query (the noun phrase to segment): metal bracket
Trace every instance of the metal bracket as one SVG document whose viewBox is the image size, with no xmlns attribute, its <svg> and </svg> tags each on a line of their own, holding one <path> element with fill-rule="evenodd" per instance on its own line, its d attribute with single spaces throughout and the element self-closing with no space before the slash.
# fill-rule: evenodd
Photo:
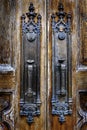
<svg viewBox="0 0 87 130">
<path fill-rule="evenodd" d="M 72 113 L 71 106 L 71 101 L 72 97 L 71 93 L 72 89 L 72 69 L 71 56 L 72 58 L 71 49 L 72 51 L 71 46 L 71 15 L 70 13 L 66 14 L 64 11 L 64 8 L 62 3 L 59 3 L 58 10 L 60 11 L 55 14 L 52 14 L 51 19 L 52 17 L 52 113 L 53 115 L 57 115 L 59 116 L 59 120 L 62 124 L 65 120 L 65 115 L 68 115 Z M 58 18 L 57 22 L 55 19 L 57 14 Z"/>
<path fill-rule="evenodd" d="M 23 116 L 27 116 L 27 121 L 30 125 L 34 120 L 34 116 L 39 116 L 40 114 L 40 103 L 41 105 L 40 96 L 40 37 L 41 21 L 41 17 L 40 13 L 37 17 L 37 14 L 34 11 L 35 9 L 32 2 L 31 4 L 30 2 L 29 10 L 28 14 L 27 12 L 25 17 L 24 13 L 22 16 L 22 49 L 21 66 L 21 92 L 20 109 L 20 115 Z M 26 15 L 27 16 L 28 22 L 26 19 Z M 37 18 L 37 22 L 34 21 L 36 21 L 36 17 Z"/>
</svg>

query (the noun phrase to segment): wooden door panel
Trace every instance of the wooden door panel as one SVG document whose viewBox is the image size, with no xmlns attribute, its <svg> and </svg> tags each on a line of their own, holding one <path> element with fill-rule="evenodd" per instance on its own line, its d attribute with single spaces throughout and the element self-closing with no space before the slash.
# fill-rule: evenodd
<svg viewBox="0 0 87 130">
<path fill-rule="evenodd" d="M 24 130 L 23 129 L 29 130 L 27 129 L 32 130 L 45 130 L 46 128 L 46 88 L 45 90 L 46 86 L 45 88 L 46 84 L 46 79 L 45 81 L 46 75 L 46 61 L 45 63 L 46 57 L 46 32 L 45 34 L 46 30 L 46 1 L 35 0 L 31 1 L 33 0 L 26 1 L 28 0 L 21 0 L 23 1 L 18 3 L 18 4 L 20 7 L 18 9 L 18 17 L 21 18 L 22 14 L 26 14 L 24 13 L 28 12 L 28 7 L 29 9 L 30 2 L 32 2 L 35 8 L 35 13 L 40 14 L 41 14 L 42 19 L 41 20 L 41 35 L 40 33 L 41 40 L 40 49 L 41 47 L 40 54 L 40 93 L 41 103 L 40 112 L 40 116 L 36 117 L 34 117 L 34 124 L 33 122 L 30 126 L 26 120 L 26 119 L 25 115 L 24 118 L 22 115 L 22 117 L 20 116 L 18 124 L 18 126 L 21 126 L 18 129 Z M 20 27 L 19 25 L 19 29 L 20 31 Z M 21 13 L 20 11 L 21 9 Z M 21 42 L 20 43 L 21 45 Z M 20 57 L 21 59 L 21 56 Z M 20 88 L 21 90 L 21 87 Z M 20 109 L 19 110 L 20 112 Z"/>
<path fill-rule="evenodd" d="M 86 114 L 87 112 L 86 107 L 86 103 L 87 97 L 86 99 L 87 92 L 86 94 L 87 90 L 87 70 L 86 61 L 87 63 L 86 59 L 87 53 L 86 54 L 87 50 L 86 52 L 87 45 L 86 43 L 87 39 L 86 34 L 87 36 L 86 30 L 87 24 L 86 26 L 87 20 L 86 22 L 87 15 L 87 11 L 86 6 L 87 8 L 87 2 L 86 0 L 82 1 L 78 0 L 76 4 L 77 20 L 77 28 L 78 32 L 77 33 L 78 38 L 77 40 L 78 52 L 77 59 L 78 57 L 77 62 L 77 87 L 76 91 L 78 96 L 76 98 L 76 109 L 77 107 L 76 112 L 76 118 L 77 122 L 76 127 L 78 130 L 83 129 L 87 129 L 86 121 L 87 123 L 86 116 L 87 118 Z"/>
<path fill-rule="evenodd" d="M 3 120 L 1 121 L 2 125 L 4 120 L 11 126 L 11 129 L 26 130 L 30 129 L 35 130 L 45 130 L 46 128 L 46 84 L 46 60 L 46 16 L 46 1 L 36 0 L 28 0 L 30 1 L 25 0 L 19 1 L 21 0 L 15 0 L 13 1 L 0 1 L 1 11 L 0 12 L 0 16 L 2 19 L 0 25 L 1 30 L 0 33 L 0 39 L 2 44 L 0 44 L 0 88 L 0 93 L 5 92 L 3 93 L 8 92 L 6 93 L 12 92 L 12 97 L 14 97 L 10 99 L 10 102 L 12 106 L 11 112 L 9 112 L 5 113 L 6 117 L 6 119 L 4 119 L 4 115 L 1 116 L 3 116 Z M 26 117 L 21 117 L 19 113 L 20 113 L 20 104 L 19 106 L 20 100 L 20 95 L 21 83 L 20 78 L 21 52 L 21 44 L 22 46 L 21 37 L 21 29 L 22 31 L 21 24 L 21 18 L 22 14 L 28 12 L 28 9 L 30 2 L 34 2 L 33 3 L 35 7 L 35 11 L 36 13 L 40 13 L 42 17 L 41 26 L 42 26 L 41 33 L 41 52 L 40 59 L 41 64 L 40 69 L 41 76 L 40 77 L 41 81 L 40 84 L 41 102 L 42 102 L 40 110 L 41 112 L 40 116 L 34 118 L 34 123 L 31 125 L 29 125 L 26 121 Z M 4 105 L 2 104 L 0 104 L 0 105 Z M 4 98 L 3 96 L 2 99 Z M 1 128 L 2 129 L 3 125 Z"/>
<path fill-rule="evenodd" d="M 61 124 L 59 121 L 59 116 L 52 115 L 52 102 L 51 104 L 52 96 L 52 60 L 52 32 L 51 15 L 54 13 L 58 12 L 58 5 L 60 1 L 61 0 L 16 0 L 12 1 L 12 0 L 8 1 L 4 0 L 2 1 L 0 0 L 0 5 L 1 9 L 0 14 L 1 19 L 0 26 L 0 82 L 0 129 L 25 130 L 57 130 L 55 129 L 62 130 L 86 130 L 87 128 L 87 118 L 86 114 L 87 108 L 87 60 L 87 47 L 86 43 L 87 39 L 86 33 L 87 34 L 86 28 L 87 24 L 87 0 L 62 0 L 62 2 L 64 6 L 64 10 L 66 13 L 71 12 L 72 17 L 71 21 L 72 21 L 71 25 L 72 59 L 72 90 L 69 91 L 70 94 L 73 102 L 72 103 L 72 114 L 70 115 L 66 115 L 65 118 L 66 118 L 65 122 Z M 22 14 L 24 14 L 28 12 L 28 8 L 31 1 L 34 5 L 36 13 L 41 14 L 42 18 L 41 23 L 41 41 L 40 64 L 40 91 L 41 103 L 40 112 L 41 112 L 40 116 L 36 117 L 34 117 L 34 121 L 35 122 L 30 125 L 28 124 L 26 120 L 26 116 L 20 116 L 20 102 L 21 80 L 21 57 L 22 59 L 21 52 L 22 41 L 21 37 L 22 35 L 21 18 Z M 3 112 L 1 108 L 5 109 L 3 108 L 6 106 L 5 110 Z M 10 108 L 7 107 L 6 104 L 8 105 L 9 103 Z"/>
<path fill-rule="evenodd" d="M 60 117 L 52 115 L 52 111 L 51 104 L 52 106 L 51 102 L 52 94 L 51 95 L 52 91 L 52 86 L 51 82 L 52 83 L 51 81 L 52 77 L 51 73 L 52 69 L 51 70 L 52 66 L 51 68 L 52 65 L 50 61 L 52 60 L 52 36 L 51 38 L 52 34 L 52 28 L 50 15 L 51 17 L 52 13 L 54 13 L 58 12 L 58 5 L 60 1 L 56 0 L 52 0 L 54 1 L 49 1 L 48 4 L 49 15 L 48 18 L 49 16 L 48 21 L 49 29 L 48 40 L 49 44 L 48 45 L 48 57 L 49 61 L 48 59 L 48 64 L 50 68 L 49 67 L 49 71 L 50 69 L 49 74 L 50 72 L 49 76 L 48 87 L 49 89 L 47 90 L 50 90 L 50 95 L 48 91 L 48 98 L 49 106 L 47 108 L 49 109 L 47 109 L 49 114 L 48 117 L 49 117 L 48 124 L 48 129 L 53 130 L 57 129 L 61 130 L 65 130 L 65 129 L 69 130 L 73 130 L 74 128 L 74 119 L 73 115 L 76 113 L 73 113 L 73 114 L 69 116 L 65 116 L 65 120 L 67 120 L 63 123 L 60 123 L 58 118 Z M 72 19 L 73 21 L 74 13 L 74 9 L 73 9 L 75 5 L 73 4 L 75 3 L 68 0 L 67 1 L 63 0 L 62 2 L 64 6 L 64 11 L 68 13 L 69 12 L 73 13 L 70 15 L 72 15 Z M 71 33 L 72 36 L 74 32 L 73 31 L 76 31 L 72 29 L 74 28 L 72 27 L 71 26 L 72 30 L 72 35 Z M 72 87 L 73 89 L 73 85 L 72 83 Z M 74 26 L 73 23 L 72 26 Z M 73 45 L 73 40 L 72 43 Z M 73 111 L 73 106 L 72 109 Z"/>
<path fill-rule="evenodd" d="M 80 45 L 81 40 L 80 42 L 79 35 L 80 37 L 79 32 L 83 30 L 78 31 L 78 26 L 83 26 L 81 25 L 83 24 L 79 25 L 80 20 L 79 22 L 79 17 L 77 20 L 77 16 L 80 17 L 82 17 L 82 13 L 79 14 L 78 9 L 79 8 L 83 7 L 81 3 L 77 0 L 78 1 L 74 1 L 66 0 L 68 1 L 62 0 L 62 2 L 64 5 L 65 11 L 68 12 L 70 11 L 72 15 L 72 28 L 71 26 L 72 31 L 71 35 L 72 39 L 72 100 L 73 98 L 72 108 L 73 114 L 71 116 L 67 116 L 66 118 L 66 122 L 61 125 L 59 122 L 57 117 L 53 116 L 52 115 L 51 111 L 52 111 L 51 105 L 52 105 L 50 101 L 51 101 L 52 95 L 52 86 L 51 82 L 52 78 L 52 69 L 51 65 L 52 65 L 50 61 L 52 60 L 52 37 L 49 36 L 52 36 L 51 23 L 50 15 L 53 13 L 57 12 L 58 6 L 58 2 L 60 1 L 52 0 L 54 1 L 49 1 L 48 4 L 49 15 L 48 19 L 49 31 L 48 29 L 49 34 L 48 39 L 48 64 L 50 72 L 49 75 L 48 85 L 48 89 L 50 92 L 50 93 L 48 92 L 48 99 L 49 105 L 47 111 L 48 109 L 48 116 L 50 120 L 48 122 L 48 129 L 56 130 L 55 129 L 57 128 L 61 130 L 61 129 L 65 130 L 64 129 L 74 130 L 72 129 L 80 129 L 80 127 L 78 127 L 78 120 L 77 116 L 79 104 L 78 103 L 79 97 L 78 93 L 81 88 L 83 89 L 81 90 L 86 90 L 86 76 L 87 73 L 85 67 L 86 69 L 86 66 L 82 67 L 80 67 L 81 63 L 80 65 L 81 61 L 79 60 L 81 59 L 80 54 L 82 54 L 83 49 L 81 49 L 82 42 Z M 83 72 L 78 72 L 78 70 L 81 71 L 85 71 Z M 82 86 L 85 86 L 84 88 L 80 87 Z M 84 127 L 86 128 L 86 124 Z M 80 28 L 83 29 L 83 28 L 84 27 Z M 81 32 L 82 34 L 84 33 L 82 32 Z M 78 64 L 79 61 L 79 66 Z M 86 46 L 85 49 L 86 50 Z M 83 122 L 82 124 L 84 124 Z M 80 59 L 79 58 L 80 56 Z M 81 115 L 80 116 L 81 118 Z M 84 53 L 85 53 L 86 51 Z"/>
</svg>

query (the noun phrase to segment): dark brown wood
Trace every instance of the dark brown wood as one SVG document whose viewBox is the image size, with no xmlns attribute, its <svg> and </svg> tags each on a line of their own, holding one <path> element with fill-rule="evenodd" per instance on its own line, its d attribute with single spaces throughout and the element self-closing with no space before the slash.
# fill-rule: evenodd
<svg viewBox="0 0 87 130">
<path fill-rule="evenodd" d="M 77 3 L 77 13 L 79 14 L 77 18 L 79 19 L 77 19 L 78 23 L 78 37 L 79 35 L 78 42 L 79 42 L 78 45 L 80 49 L 79 52 L 79 62 L 82 64 L 86 65 L 87 59 L 86 60 L 87 56 L 87 44 L 86 46 L 87 38 L 87 29 L 86 31 L 87 25 L 87 1 L 85 0 L 82 1 L 78 0 Z"/>
<path fill-rule="evenodd" d="M 7 130 L 11 127 L 12 130 L 58 130 L 86 130 L 87 128 L 87 118 L 86 113 L 84 116 L 84 111 L 86 112 L 87 111 L 87 107 L 85 103 L 87 102 L 87 98 L 86 94 L 87 90 L 87 65 L 86 67 L 87 61 L 87 43 L 86 45 L 87 40 L 86 36 L 87 18 L 86 19 L 87 13 L 87 0 L 61 0 L 64 6 L 65 11 L 67 12 L 71 12 L 72 17 L 71 21 L 72 21 L 71 27 L 72 27 L 71 37 L 72 35 L 72 92 L 71 90 L 69 91 L 70 95 L 72 95 L 73 102 L 72 107 L 73 114 L 70 116 L 66 116 L 66 120 L 62 125 L 58 120 L 58 116 L 53 116 L 52 113 L 52 106 L 51 102 L 52 96 L 52 63 L 51 65 L 52 57 L 52 40 L 51 17 L 52 13 L 54 13 L 58 11 L 58 3 L 60 0 L 13 0 L 8 1 L 4 0 L 0 0 L 0 19 L 1 17 L 0 26 L 0 93 L 3 93 L 3 96 L 0 96 L 0 99 L 4 99 L 7 100 L 9 96 L 5 96 L 5 93 L 11 93 L 10 103 L 12 107 L 13 108 L 8 111 L 4 111 L 3 117 L 3 121 L 0 122 L 0 129 L 4 129 Z M 40 117 L 36 117 L 34 118 L 35 122 L 31 125 L 29 125 L 26 121 L 26 117 L 21 117 L 19 113 L 20 111 L 20 104 L 19 106 L 20 98 L 21 80 L 20 75 L 21 61 L 21 49 L 22 43 L 21 34 L 22 36 L 21 29 L 22 31 L 21 24 L 21 18 L 22 14 L 27 12 L 30 2 L 34 2 L 33 3 L 35 7 L 35 12 L 41 14 L 42 18 L 42 23 L 41 42 L 41 46 L 40 65 L 41 63 L 40 72 L 40 90 L 41 100 L 42 104 L 40 109 L 41 113 Z M 6 120 L 8 120 L 6 125 Z M 10 66 L 10 70 L 9 72 L 9 68 Z"/>
<path fill-rule="evenodd" d="M 64 129 L 70 130 L 68 129 L 72 130 L 74 129 L 73 125 L 74 119 L 72 115 L 71 116 L 67 116 L 66 118 L 66 122 L 65 121 L 62 125 L 58 120 L 57 116 L 55 117 L 51 115 L 51 107 L 50 109 L 51 102 L 47 108 L 49 109 L 47 109 L 49 114 L 48 117 L 49 117 L 48 124 L 48 129 L 53 130 L 55 130 L 57 128 L 60 130 L 66 130 Z M 48 2 L 48 6 L 49 14 L 51 14 L 47 16 L 49 17 L 48 20 L 49 29 L 48 36 L 48 43 L 49 41 L 48 48 L 48 57 L 49 61 L 53 60 L 51 59 L 52 55 L 50 55 L 50 53 L 52 54 L 51 50 L 52 51 L 51 47 L 52 48 L 51 44 L 52 42 L 52 37 L 49 37 L 52 35 L 52 31 L 50 27 L 51 26 L 51 22 L 50 15 L 53 13 L 57 12 L 58 8 L 58 5 L 60 1 L 54 0 L 55 1 L 50 1 Z M 63 0 L 62 2 L 64 6 L 64 11 L 68 12 L 67 13 L 69 12 L 74 13 L 71 11 L 73 11 L 72 7 L 73 9 L 73 3 L 69 1 L 65 1 Z M 48 62 L 48 63 L 50 67 L 50 69 L 49 74 L 50 72 L 49 79 L 50 79 L 48 83 L 49 84 L 48 86 L 49 90 L 53 91 L 52 90 L 51 79 L 52 78 L 51 75 L 51 62 Z M 51 93 L 47 96 L 49 96 L 48 98 L 48 100 L 49 98 L 48 103 L 50 99 L 51 101 Z M 68 122 L 69 120 L 69 123 L 67 123 Z M 73 17 L 73 14 L 72 15 Z M 72 31 L 73 33 L 73 30 Z"/>
</svg>

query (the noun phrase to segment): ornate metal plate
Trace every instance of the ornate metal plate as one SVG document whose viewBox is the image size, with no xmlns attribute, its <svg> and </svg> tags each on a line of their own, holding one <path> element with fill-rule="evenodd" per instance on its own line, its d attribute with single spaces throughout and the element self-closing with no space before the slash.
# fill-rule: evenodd
<svg viewBox="0 0 87 130">
<path fill-rule="evenodd" d="M 29 11 L 29 12 L 22 16 L 22 49 L 21 66 L 21 85 L 21 92 L 20 111 L 20 115 L 23 116 L 27 116 L 27 121 L 30 125 L 34 120 L 33 117 L 36 116 L 40 115 L 40 103 L 41 105 L 40 96 L 40 37 L 41 19 L 41 15 L 37 15 L 34 11 L 35 9 L 32 2 L 31 4 L 30 2 Z M 35 22 L 36 18 L 36 15 L 37 17 L 37 22 Z M 27 22 L 26 18 L 27 19 L 29 20 Z M 27 18 L 26 17 L 27 15 Z"/>
<path fill-rule="evenodd" d="M 59 7 L 58 8 L 59 12 L 57 12 L 55 16 L 55 14 L 52 14 L 52 113 L 53 115 L 57 115 L 59 116 L 59 120 L 62 124 L 65 120 L 65 118 L 64 116 L 72 113 L 72 111 L 70 107 L 71 96 L 72 80 L 71 81 L 72 76 L 71 69 L 72 69 L 71 64 L 72 66 L 71 59 L 71 40 L 71 33 L 70 29 L 71 15 L 70 13 L 66 14 L 64 11 L 64 8 L 62 3 L 59 3 Z M 55 18 L 57 14 L 58 18 L 58 19 L 56 22 Z"/>
</svg>

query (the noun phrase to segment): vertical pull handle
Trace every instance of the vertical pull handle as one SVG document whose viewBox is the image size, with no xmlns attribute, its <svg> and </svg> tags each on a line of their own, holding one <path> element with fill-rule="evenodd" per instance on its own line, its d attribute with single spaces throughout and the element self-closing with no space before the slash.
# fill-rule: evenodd
<svg viewBox="0 0 87 130">
<path fill-rule="evenodd" d="M 59 120 L 62 124 L 65 120 L 65 115 L 68 115 L 72 113 L 69 102 L 69 99 L 71 99 L 70 91 L 72 86 L 71 84 L 72 80 L 71 67 L 71 34 L 71 27 L 70 21 L 71 23 L 71 17 L 70 12 L 68 15 L 65 11 L 64 13 L 64 8 L 62 3 L 59 3 L 58 10 L 60 11 L 55 14 L 57 15 L 53 14 L 51 18 L 52 18 L 52 113 L 53 115 L 57 115 L 59 116 Z M 58 16 L 58 20 L 55 19 L 56 15 Z"/>
<path fill-rule="evenodd" d="M 61 64 L 61 88 L 60 93 L 63 97 L 63 94 L 65 97 L 66 93 L 66 65 L 65 64 Z"/>
<path fill-rule="evenodd" d="M 28 87 L 28 88 L 25 94 L 25 95 L 27 98 L 26 99 L 27 101 L 31 101 L 32 103 L 32 100 L 30 100 L 31 97 L 32 99 L 35 94 L 35 91 L 34 93 L 32 89 L 33 87 L 33 78 L 34 74 L 33 76 L 34 72 L 34 60 L 27 60 L 27 77 L 28 85 L 27 83 Z"/>
<path fill-rule="evenodd" d="M 58 95 L 60 95 L 61 83 L 61 64 L 57 64 L 56 69 L 56 99 L 58 102 Z"/>
<path fill-rule="evenodd" d="M 41 15 L 36 13 L 35 14 L 35 9 L 32 2 L 31 4 L 30 2 L 29 11 L 25 16 L 23 13 L 22 18 L 22 65 L 21 69 L 22 73 L 21 78 L 22 76 L 21 85 L 21 92 L 20 109 L 20 115 L 23 116 L 27 116 L 27 121 L 30 125 L 34 120 L 34 116 L 39 116 L 40 114 L 40 103 L 41 105 L 40 96 L 40 42 L 41 24 Z M 26 23 L 26 16 L 28 20 Z M 34 19 L 37 19 L 37 22 L 35 22 L 36 20 Z"/>
<path fill-rule="evenodd" d="M 27 71 L 28 75 L 27 78 L 28 82 L 27 80 L 28 84 L 28 89 L 26 93 L 25 93 L 28 97 L 32 97 L 34 94 L 32 90 L 33 81 L 33 77 L 34 65 L 34 60 L 27 60 L 27 66 L 28 70 L 27 68 L 28 72 Z"/>
</svg>

